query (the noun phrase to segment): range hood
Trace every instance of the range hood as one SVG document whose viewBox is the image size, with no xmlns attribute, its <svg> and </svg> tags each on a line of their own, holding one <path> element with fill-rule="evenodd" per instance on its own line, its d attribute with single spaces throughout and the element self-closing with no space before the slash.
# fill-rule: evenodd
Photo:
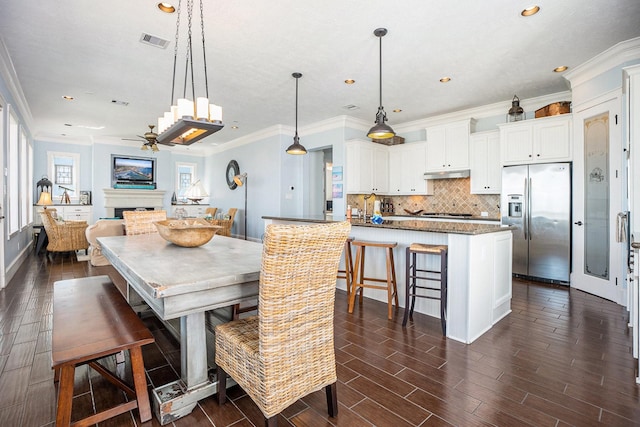
<svg viewBox="0 0 640 427">
<path fill-rule="evenodd" d="M 424 180 L 439 179 L 462 178 L 466 178 L 470 176 L 470 169 L 465 169 L 463 170 L 447 171 L 427 173 L 424 174 Z"/>
</svg>

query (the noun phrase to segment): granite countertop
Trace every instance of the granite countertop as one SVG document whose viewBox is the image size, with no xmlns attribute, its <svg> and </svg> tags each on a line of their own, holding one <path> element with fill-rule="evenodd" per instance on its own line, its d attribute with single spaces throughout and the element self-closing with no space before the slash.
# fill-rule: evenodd
<svg viewBox="0 0 640 427">
<path fill-rule="evenodd" d="M 503 226 L 499 224 L 495 224 L 437 221 L 431 221 L 423 219 L 394 221 L 392 220 L 385 220 L 379 225 L 352 218 L 351 222 L 352 226 L 391 229 L 410 231 L 419 231 L 441 233 L 477 235 L 514 229 L 512 226 Z M 318 223 L 332 222 L 335 220 L 322 216 L 294 217 L 284 217 L 264 216 L 261 218 L 266 219 L 297 222 Z"/>
</svg>

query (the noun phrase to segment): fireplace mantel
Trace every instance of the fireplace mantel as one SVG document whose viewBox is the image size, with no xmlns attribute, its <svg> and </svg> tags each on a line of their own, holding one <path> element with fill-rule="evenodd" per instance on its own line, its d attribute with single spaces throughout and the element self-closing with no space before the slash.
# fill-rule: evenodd
<svg viewBox="0 0 640 427">
<path fill-rule="evenodd" d="M 155 209 L 162 209 L 164 206 L 164 196 L 166 192 L 162 190 L 120 189 L 103 189 L 106 212 L 107 216 L 114 216 L 114 208 L 127 208 L 152 207 Z"/>
</svg>

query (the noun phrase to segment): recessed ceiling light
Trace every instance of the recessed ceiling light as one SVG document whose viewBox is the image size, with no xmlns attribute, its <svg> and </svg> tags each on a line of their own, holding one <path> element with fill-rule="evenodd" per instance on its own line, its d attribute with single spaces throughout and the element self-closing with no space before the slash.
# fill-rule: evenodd
<svg viewBox="0 0 640 427">
<path fill-rule="evenodd" d="M 397 113 L 402 112 L 402 109 L 396 109 L 392 110 L 393 112 Z"/>
<path fill-rule="evenodd" d="M 355 83 L 355 80 L 353 79 L 347 79 L 343 82 L 345 82 L 345 84 L 350 85 Z"/>
<path fill-rule="evenodd" d="M 235 126 L 230 127 L 233 129 L 237 129 L 240 127 L 233 125 Z"/>
<path fill-rule="evenodd" d="M 521 15 L 526 17 L 531 16 L 536 14 L 540 11 L 540 7 L 536 5 L 535 6 L 531 6 L 524 9 L 521 13 Z"/>
<path fill-rule="evenodd" d="M 568 68 L 568 66 L 563 66 L 556 67 L 553 71 L 558 73 L 566 71 Z"/>
<path fill-rule="evenodd" d="M 450 77 L 444 77 L 440 79 L 440 82 L 445 83 L 446 83 L 452 80 L 451 79 Z"/>
<path fill-rule="evenodd" d="M 65 95 L 66 96 L 62 96 L 62 98 L 68 101 L 71 101 L 75 99 L 71 96 Z"/>
<path fill-rule="evenodd" d="M 158 4 L 158 8 L 162 11 L 166 13 L 173 13 L 175 12 L 175 8 L 170 3 L 162 2 Z"/>
</svg>

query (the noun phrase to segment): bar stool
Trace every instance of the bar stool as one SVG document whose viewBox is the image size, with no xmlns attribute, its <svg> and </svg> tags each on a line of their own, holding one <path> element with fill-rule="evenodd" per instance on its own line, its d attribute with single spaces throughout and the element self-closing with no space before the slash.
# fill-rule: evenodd
<svg viewBox="0 0 640 427">
<path fill-rule="evenodd" d="M 352 314 L 355 302 L 356 293 L 360 290 L 360 303 L 363 303 L 363 296 L 364 288 L 381 289 L 387 290 L 388 300 L 388 319 L 392 320 L 392 307 L 394 299 L 397 308 L 398 302 L 397 288 L 393 250 L 397 246 L 397 242 L 378 242 L 354 240 L 351 244 L 356 247 L 356 258 L 354 270 L 354 278 L 351 292 L 349 296 L 349 303 L 348 312 Z M 365 277 L 365 248 L 370 247 L 384 248 L 386 252 L 386 279 L 369 277 Z M 366 283 L 364 281 L 381 283 L 385 283 L 385 286 Z"/>
<path fill-rule="evenodd" d="M 351 243 L 355 240 L 351 237 L 348 237 L 345 243 L 344 252 L 345 269 L 339 269 L 337 272 L 337 279 L 344 279 L 346 283 L 347 299 L 349 298 L 353 281 L 354 270 L 352 252 Z"/>
<path fill-rule="evenodd" d="M 402 326 L 405 327 L 408 319 L 413 320 L 412 316 L 414 309 L 416 297 L 438 300 L 440 301 L 440 316 L 443 335 L 446 336 L 447 295 L 448 249 L 448 245 L 432 245 L 428 244 L 412 243 L 406 250 L 406 295 L 404 317 Z M 416 263 L 416 254 L 437 255 L 440 257 L 440 270 L 418 269 Z M 423 280 L 429 282 L 439 282 L 440 286 L 438 287 L 417 284 L 417 280 Z M 426 295 L 422 294 L 418 294 L 418 289 L 423 289 L 427 291 Z M 433 296 L 433 292 L 439 292 L 439 296 Z M 419 274 L 424 272 L 424 276 Z M 411 297 L 411 305 L 409 305 Z"/>
</svg>

